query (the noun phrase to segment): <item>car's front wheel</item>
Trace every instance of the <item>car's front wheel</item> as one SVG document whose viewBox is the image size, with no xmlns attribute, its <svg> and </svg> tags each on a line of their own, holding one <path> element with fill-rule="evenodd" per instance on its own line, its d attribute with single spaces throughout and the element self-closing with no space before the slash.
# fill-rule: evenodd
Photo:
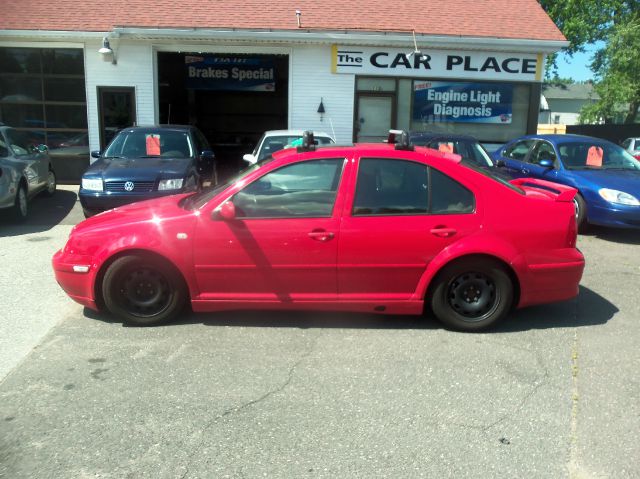
<svg viewBox="0 0 640 479">
<path fill-rule="evenodd" d="M 510 277 L 503 266 L 496 261 L 486 258 L 471 258 L 467 260 L 462 259 L 444 268 L 436 277 L 431 299 L 431 308 L 436 317 L 447 326 L 453 329 L 472 332 L 484 329 L 507 317 L 512 305 L 514 288 Z"/>
<path fill-rule="evenodd" d="M 21 183 L 18 188 L 14 202 L 14 205 L 12 210 L 14 219 L 17 221 L 24 221 L 28 214 L 28 200 L 27 189 L 25 185 Z"/>
<path fill-rule="evenodd" d="M 583 231 L 587 229 L 586 212 L 586 204 L 584 200 L 581 195 L 577 193 L 574 198 L 574 203 L 576 222 L 579 231 Z"/>
<path fill-rule="evenodd" d="M 143 326 L 159 324 L 175 319 L 185 306 L 187 295 L 187 289 L 179 274 L 173 267 L 162 260 L 151 256 L 140 254 L 131 254 L 117 259 L 109 266 L 105 274 L 102 285 L 102 292 L 105 305 L 109 311 L 127 323 Z"/>
<path fill-rule="evenodd" d="M 44 191 L 44 195 L 49 197 L 54 195 L 56 191 L 57 187 L 57 183 L 56 176 L 54 171 L 50 169 L 48 172 L 46 185 L 46 189 Z"/>
</svg>

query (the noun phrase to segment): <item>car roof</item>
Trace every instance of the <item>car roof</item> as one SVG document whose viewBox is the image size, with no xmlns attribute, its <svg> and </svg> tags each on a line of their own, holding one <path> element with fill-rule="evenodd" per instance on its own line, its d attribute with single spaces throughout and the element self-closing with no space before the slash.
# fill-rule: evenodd
<svg viewBox="0 0 640 479">
<path fill-rule="evenodd" d="M 306 130 L 298 130 L 291 129 L 287 130 L 270 130 L 265 132 L 265 136 L 298 136 L 302 137 Z M 313 131 L 314 136 L 320 136 L 325 137 L 332 138 L 331 135 L 321 131 Z"/>
<path fill-rule="evenodd" d="M 590 136 L 583 135 L 569 134 L 543 134 L 539 135 L 533 134 L 520 137 L 513 140 L 511 142 L 528 139 L 539 139 L 546 140 L 552 142 L 557 142 L 559 141 L 567 143 L 570 142 L 583 142 L 587 141 L 594 142 L 610 143 L 609 141 L 604 139 Z"/>
</svg>

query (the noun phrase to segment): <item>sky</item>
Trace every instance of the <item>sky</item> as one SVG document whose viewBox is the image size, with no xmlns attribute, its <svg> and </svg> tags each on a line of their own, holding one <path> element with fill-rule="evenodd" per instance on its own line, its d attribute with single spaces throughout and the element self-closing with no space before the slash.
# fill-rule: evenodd
<svg viewBox="0 0 640 479">
<path fill-rule="evenodd" d="M 594 52 L 597 48 L 602 46 L 602 42 L 599 43 L 588 45 L 585 53 L 577 53 L 570 57 L 566 54 L 560 53 L 558 57 L 558 75 L 562 78 L 572 78 L 577 81 L 593 80 L 593 73 L 589 68 Z"/>
</svg>

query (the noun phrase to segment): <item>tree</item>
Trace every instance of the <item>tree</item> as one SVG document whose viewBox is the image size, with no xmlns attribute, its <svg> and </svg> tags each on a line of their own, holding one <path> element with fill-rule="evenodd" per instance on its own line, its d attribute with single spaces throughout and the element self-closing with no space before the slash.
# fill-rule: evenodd
<svg viewBox="0 0 640 479">
<path fill-rule="evenodd" d="M 601 119 L 611 119 L 622 106 L 626 109 L 625 124 L 635 120 L 640 101 L 640 0 L 540 0 L 540 4 L 555 22 L 570 43 L 564 52 L 570 55 L 584 50 L 585 45 L 600 41 L 604 42 L 604 47 L 596 52 L 591 67 L 597 81 L 594 87 L 600 98 L 596 103 L 586 106 L 581 113 L 581 121 L 597 121 Z M 548 73 L 557 72 L 554 55 L 548 59 Z"/>
</svg>

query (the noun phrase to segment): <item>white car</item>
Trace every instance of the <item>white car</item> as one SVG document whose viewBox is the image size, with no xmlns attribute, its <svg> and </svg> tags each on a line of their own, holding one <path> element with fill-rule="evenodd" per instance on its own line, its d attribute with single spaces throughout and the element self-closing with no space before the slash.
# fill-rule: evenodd
<svg viewBox="0 0 640 479">
<path fill-rule="evenodd" d="M 256 147 L 252 153 L 243 155 L 243 159 L 249 163 L 254 164 L 262 161 L 267 158 L 275 152 L 283 149 L 289 146 L 296 146 L 293 142 L 301 142 L 304 130 L 272 130 L 265 132 L 258 142 Z M 334 144 L 335 140 L 328 134 L 323 132 L 315 131 L 313 133 L 318 145 L 325 145 Z"/>
<path fill-rule="evenodd" d="M 626 150 L 633 156 L 637 159 L 640 159 L 640 138 L 628 138 L 622 143 L 622 147 Z"/>
</svg>

